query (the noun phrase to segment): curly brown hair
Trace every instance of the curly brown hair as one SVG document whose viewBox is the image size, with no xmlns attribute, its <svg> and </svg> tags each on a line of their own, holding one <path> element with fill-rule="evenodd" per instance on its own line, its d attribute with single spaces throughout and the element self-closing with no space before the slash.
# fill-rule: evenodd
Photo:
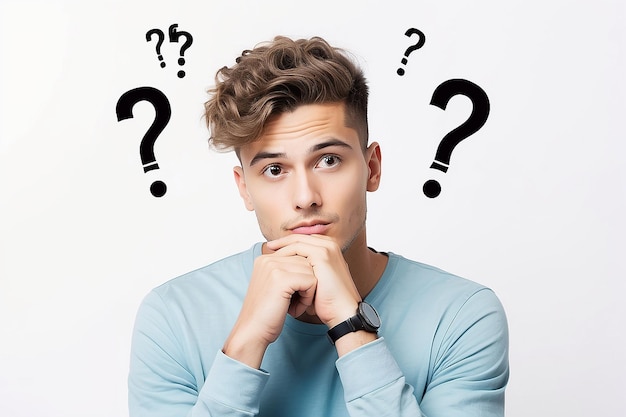
<svg viewBox="0 0 626 417">
<path fill-rule="evenodd" d="M 362 71 L 349 57 L 345 50 L 333 47 L 320 37 L 295 40 L 278 35 L 272 42 L 261 44 L 251 50 L 245 50 L 232 67 L 222 67 L 215 76 L 215 86 L 209 90 L 210 98 L 205 104 L 205 119 L 211 135 L 208 142 L 217 150 L 234 150 L 238 153 L 240 147 L 259 138 L 269 117 L 280 113 L 292 111 L 299 105 L 344 102 L 346 106 L 346 125 L 357 130 L 363 150 L 367 147 L 368 137 L 367 107 L 368 95 L 368 86 Z"/>
</svg>

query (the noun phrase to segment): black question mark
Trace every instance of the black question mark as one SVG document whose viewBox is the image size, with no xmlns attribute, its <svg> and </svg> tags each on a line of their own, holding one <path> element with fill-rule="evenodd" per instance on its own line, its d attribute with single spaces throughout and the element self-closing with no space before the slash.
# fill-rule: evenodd
<svg viewBox="0 0 626 417">
<path fill-rule="evenodd" d="M 182 66 L 185 64 L 184 54 L 187 49 L 191 46 L 193 42 L 193 38 L 191 34 L 187 32 L 177 30 L 178 24 L 172 24 L 169 28 L 169 36 L 170 42 L 174 42 L 178 43 L 181 36 L 185 37 L 186 40 L 180 49 L 180 57 L 178 60 L 179 65 Z M 177 74 L 179 78 L 183 78 L 185 76 L 185 72 L 181 69 Z"/>
<path fill-rule="evenodd" d="M 461 79 L 452 79 L 444 82 L 435 89 L 430 104 L 445 110 L 448 103 L 451 98 L 456 95 L 463 95 L 467 97 L 471 100 L 473 107 L 472 111 L 468 119 L 462 124 L 447 134 L 441 141 L 436 152 L 435 159 L 430 168 L 437 169 L 445 173 L 449 168 L 451 154 L 455 147 L 463 140 L 475 133 L 484 125 L 488 117 L 490 110 L 490 104 L 488 96 L 482 88 L 475 84 L 467 80 Z M 435 180 L 427 180 L 423 187 L 423 191 L 426 196 L 430 198 L 435 198 L 441 193 L 441 185 Z"/>
<path fill-rule="evenodd" d="M 144 173 L 155 169 L 159 169 L 154 153 L 154 145 L 157 138 L 167 125 L 171 116 L 171 107 L 168 99 L 161 91 L 152 87 L 139 87 L 128 91 L 121 96 L 118 101 L 116 107 L 116 111 L 118 122 L 126 119 L 133 118 L 132 110 L 135 104 L 141 101 L 147 101 L 151 103 L 155 110 L 155 117 L 153 122 L 145 134 L 140 145 L 140 154 L 143 167 Z M 167 189 L 166 184 L 161 181 L 154 181 L 149 189 L 154 197 L 161 197 L 166 193 Z"/>
<path fill-rule="evenodd" d="M 414 34 L 418 34 L 419 38 L 418 42 L 407 49 L 404 54 L 405 58 L 402 58 L 401 62 L 403 65 L 407 65 L 409 55 L 414 51 L 422 47 L 425 43 L 425 36 L 423 32 L 415 28 L 409 28 L 405 33 L 406 37 L 410 37 Z M 397 73 L 398 75 L 402 76 L 405 74 L 405 70 L 402 68 L 398 68 Z"/>
<path fill-rule="evenodd" d="M 156 53 L 157 53 L 161 68 L 165 68 L 166 64 L 163 60 L 163 57 L 161 53 L 161 47 L 164 41 L 165 37 L 164 32 L 159 29 L 150 29 L 146 34 L 146 39 L 149 43 L 152 39 L 152 37 L 155 33 L 158 37 L 158 39 L 156 47 Z"/>
</svg>

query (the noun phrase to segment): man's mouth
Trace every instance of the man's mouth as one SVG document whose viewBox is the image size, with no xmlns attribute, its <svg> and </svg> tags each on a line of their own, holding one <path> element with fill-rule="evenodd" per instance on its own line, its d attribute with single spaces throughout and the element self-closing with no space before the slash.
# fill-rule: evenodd
<svg viewBox="0 0 626 417">
<path fill-rule="evenodd" d="M 315 234 L 323 234 L 327 231 L 330 226 L 330 223 L 308 223 L 306 224 L 299 225 L 289 230 L 295 234 L 304 234 L 308 235 Z"/>
</svg>

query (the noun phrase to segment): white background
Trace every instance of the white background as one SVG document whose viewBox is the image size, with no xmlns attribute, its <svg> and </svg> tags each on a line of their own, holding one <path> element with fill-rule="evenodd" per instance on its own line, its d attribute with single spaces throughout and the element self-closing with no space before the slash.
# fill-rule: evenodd
<svg viewBox="0 0 626 417">
<path fill-rule="evenodd" d="M 294 2 L 290 1 L 143 1 L 0 1 L 0 416 L 124 416 L 130 337 L 136 310 L 143 296 L 159 283 L 250 246 L 260 238 L 254 215 L 244 210 L 231 179 L 235 156 L 208 151 L 201 109 L 217 68 L 231 64 L 241 51 L 280 33 L 298 38 L 319 35 L 355 53 L 371 82 L 371 136 L 382 145 L 384 175 L 380 191 L 370 195 L 369 229 L 371 246 L 429 263 L 493 287 L 507 310 L 511 335 L 511 378 L 507 394 L 507 416 L 623 416 L 626 382 L 624 277 L 626 191 L 624 119 L 625 103 L 625 7 L 622 1 L 355 1 Z M 469 116 L 469 100 L 455 96 L 444 111 L 428 104 L 433 91 L 442 81 L 462 77 L 482 86 L 491 100 L 491 113 L 484 127 L 455 148 L 447 174 L 429 168 L 441 138 Z M 154 146 L 161 169 L 143 173 L 138 145 L 155 114 L 147 102 L 134 107 L 135 118 L 118 122 L 114 110 L 119 96 L 128 90 L 144 85 L 161 89 L 171 101 L 172 119 Z M 162 49 L 167 68 L 159 68 L 154 42 L 145 42 L 146 31 L 176 24 L 195 38 L 185 54 L 187 77 L 177 78 L 179 44 L 164 42 Z M 426 33 L 426 45 L 410 55 L 403 78 L 395 74 L 405 50 L 418 40 L 403 35 L 412 26 Z M 444 188 L 439 198 L 427 199 L 420 189 L 428 178 L 438 178 Z M 151 196 L 149 186 L 156 178 L 168 183 L 168 192 L 162 199 Z"/>
</svg>

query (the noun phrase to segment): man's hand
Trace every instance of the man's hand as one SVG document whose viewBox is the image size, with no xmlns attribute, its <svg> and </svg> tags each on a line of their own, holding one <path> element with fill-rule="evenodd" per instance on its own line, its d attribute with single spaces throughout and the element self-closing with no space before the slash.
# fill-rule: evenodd
<svg viewBox="0 0 626 417">
<path fill-rule="evenodd" d="M 324 235 L 304 235 L 294 234 L 267 243 L 268 248 L 276 250 L 275 254 L 290 257 L 304 257 L 312 267 L 317 283 L 313 306 L 314 312 L 322 322 L 331 328 L 351 317 L 356 313 L 358 304 L 362 299 L 356 287 L 340 248 L 334 240 Z M 375 340 L 378 335 L 361 330 L 347 334 L 336 341 L 335 346 L 340 357 L 359 347 Z"/>
<path fill-rule="evenodd" d="M 281 254 L 273 253 L 268 255 L 261 255 L 255 260 L 254 267 L 247 293 L 239 316 L 237 321 L 224 345 L 223 352 L 228 356 L 255 368 L 259 368 L 267 346 L 276 340 L 281 333 L 287 313 L 297 317 L 304 313 L 313 303 L 317 282 L 311 266 L 305 257 L 297 256 L 285 256 Z"/>
<path fill-rule="evenodd" d="M 275 251 L 275 255 L 287 257 L 300 257 L 305 259 L 312 268 L 317 284 L 314 301 L 314 312 L 324 324 L 331 328 L 354 315 L 361 298 L 355 285 L 340 248 L 332 238 L 322 235 L 311 235 L 293 234 L 267 243 L 268 248 Z"/>
<path fill-rule="evenodd" d="M 330 328 L 353 316 L 361 299 L 340 248 L 333 239 L 322 235 L 311 235 L 293 234 L 267 243 L 267 247 L 272 253 L 259 256 L 255 261 L 250 284 L 239 317 L 224 346 L 223 352 L 230 357 L 255 368 L 259 368 L 267 347 L 278 338 L 284 325 L 286 314 L 298 317 L 305 312 L 311 315 L 315 315 Z M 346 344 L 355 334 L 341 338 L 336 345 L 340 354 L 357 346 Z M 375 339 L 375 335 L 360 335 L 359 345 Z M 344 344 L 347 349 L 340 349 Z"/>
</svg>

